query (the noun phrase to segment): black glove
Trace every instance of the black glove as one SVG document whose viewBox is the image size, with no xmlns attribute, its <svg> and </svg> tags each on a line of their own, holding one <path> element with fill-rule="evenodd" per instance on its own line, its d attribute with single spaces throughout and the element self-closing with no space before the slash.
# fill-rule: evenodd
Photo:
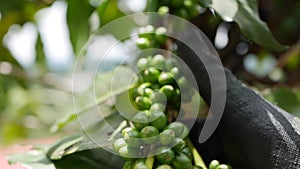
<svg viewBox="0 0 300 169">
<path fill-rule="evenodd" d="M 222 118 L 217 129 L 209 140 L 202 144 L 198 144 L 198 138 L 204 121 L 197 121 L 190 133 L 190 136 L 206 162 L 207 163 L 213 159 L 217 159 L 223 162 L 229 162 L 234 169 L 300 169 L 300 119 L 291 115 L 279 108 L 271 104 L 249 88 L 244 85 L 239 81 L 227 70 L 225 70 L 227 88 L 227 92 L 225 110 Z M 196 79 L 200 94 L 209 106 L 211 97 L 210 95 L 211 91 L 208 75 L 201 60 L 188 48 L 182 44 L 178 46 L 178 54 L 191 69 Z"/>
</svg>

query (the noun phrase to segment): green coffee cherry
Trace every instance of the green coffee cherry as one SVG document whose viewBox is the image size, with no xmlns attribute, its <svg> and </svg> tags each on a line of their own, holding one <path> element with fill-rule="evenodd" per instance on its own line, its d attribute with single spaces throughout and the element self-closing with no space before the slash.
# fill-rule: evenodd
<svg viewBox="0 0 300 169">
<path fill-rule="evenodd" d="M 155 30 L 153 26 L 152 25 L 148 25 L 145 27 L 140 27 L 138 31 L 139 32 L 138 36 L 141 38 L 152 38 L 152 36 Z"/>
<path fill-rule="evenodd" d="M 174 78 L 178 78 L 180 76 L 180 72 L 178 67 L 174 67 L 170 69 L 170 73 L 173 77 Z"/>
<path fill-rule="evenodd" d="M 169 165 L 165 164 L 161 165 L 160 165 L 155 169 L 171 169 L 173 168 Z"/>
<path fill-rule="evenodd" d="M 159 6 L 158 12 L 159 14 L 164 15 L 169 13 L 169 7 L 165 6 L 161 6 L 160 8 Z"/>
<path fill-rule="evenodd" d="M 136 130 L 132 130 L 128 131 L 124 136 L 124 138 L 125 142 L 129 145 L 127 146 L 133 147 L 137 147 L 141 146 L 141 141 L 140 137 L 141 139 L 140 133 Z"/>
<path fill-rule="evenodd" d="M 216 160 L 212 160 L 209 165 L 209 169 L 215 169 L 220 165 L 219 161 Z"/>
<path fill-rule="evenodd" d="M 163 72 L 161 73 L 160 74 L 158 78 L 158 80 L 159 84 L 164 85 L 175 83 L 173 82 L 175 81 L 172 75 L 168 72 Z"/>
<path fill-rule="evenodd" d="M 164 104 L 168 101 L 167 100 L 166 96 L 161 92 L 156 90 L 150 95 L 149 99 L 150 98 L 152 104 L 156 103 L 160 103 Z"/>
<path fill-rule="evenodd" d="M 185 91 L 187 91 L 190 87 L 187 80 L 183 75 L 182 77 L 180 77 L 177 81 L 178 86 L 180 87 L 180 90 Z"/>
<path fill-rule="evenodd" d="M 177 153 L 182 151 L 182 149 L 183 149 L 187 146 L 185 142 L 182 138 L 175 138 L 175 142 L 174 145 L 175 145 L 172 149 Z"/>
<path fill-rule="evenodd" d="M 184 5 L 184 7 L 188 12 L 188 18 L 193 18 L 197 16 L 198 16 L 199 13 L 197 7 L 198 9 L 198 5 L 197 4 L 192 1 L 194 0 L 184 0 L 183 7 Z"/>
<path fill-rule="evenodd" d="M 141 129 L 140 133 L 142 138 L 144 138 L 143 141 L 148 144 L 152 144 L 157 141 L 158 137 L 157 137 L 159 133 L 158 129 L 153 126 L 148 126 L 144 127 L 143 129 Z"/>
<path fill-rule="evenodd" d="M 137 62 L 137 67 L 139 71 L 141 71 L 147 68 L 148 68 L 149 64 L 148 60 L 145 58 L 140 58 Z"/>
<path fill-rule="evenodd" d="M 151 97 L 150 96 L 153 92 L 154 91 L 150 88 L 146 88 L 144 91 L 143 96 L 147 97 Z"/>
<path fill-rule="evenodd" d="M 125 164 L 124 164 L 122 169 L 132 169 L 134 166 L 135 161 L 133 160 L 129 160 L 131 161 L 126 161 Z"/>
<path fill-rule="evenodd" d="M 145 159 L 143 158 L 138 159 L 136 160 L 133 168 L 131 169 L 150 169 L 146 166 L 145 161 Z"/>
<path fill-rule="evenodd" d="M 162 131 L 167 125 L 167 117 L 164 113 L 163 111 L 155 111 L 151 113 L 150 122 L 151 120 L 150 124 L 156 128 L 159 130 L 157 131 Z"/>
<path fill-rule="evenodd" d="M 220 165 L 215 169 L 230 169 L 228 165 L 222 164 Z"/>
<path fill-rule="evenodd" d="M 166 98 L 169 100 L 173 97 L 174 89 L 174 87 L 170 85 L 165 85 L 161 87 L 159 91 L 165 94 Z"/>
<path fill-rule="evenodd" d="M 126 146 L 127 144 L 123 138 L 121 138 L 117 139 L 113 144 L 113 147 L 114 151 L 118 153 L 120 148 Z"/>
<path fill-rule="evenodd" d="M 126 159 L 130 158 L 137 157 L 139 152 L 139 149 L 131 147 L 130 147 L 126 145 L 126 146 L 121 147 L 119 150 L 119 155 L 125 158 Z"/>
<path fill-rule="evenodd" d="M 175 136 L 181 138 L 185 138 L 188 134 L 189 130 L 187 126 L 180 122 L 173 122 L 171 123 L 165 128 L 173 130 L 175 132 Z"/>
<path fill-rule="evenodd" d="M 164 105 L 160 103 L 156 103 L 152 104 L 152 106 L 150 108 L 151 113 L 152 112 L 157 111 L 164 111 L 165 109 L 165 105 Z"/>
<path fill-rule="evenodd" d="M 192 160 L 193 156 L 190 148 L 188 147 L 186 147 L 182 149 L 181 152 L 183 153 Z"/>
<path fill-rule="evenodd" d="M 143 80 L 146 82 L 156 82 L 160 74 L 160 73 L 157 69 L 153 67 L 149 67 L 149 68 L 144 70 L 142 74 L 143 74 Z"/>
<path fill-rule="evenodd" d="M 137 128 L 135 129 L 139 131 L 143 128 L 147 126 L 148 126 L 149 122 L 148 124 L 149 121 L 147 115 L 146 116 L 145 112 L 140 112 L 138 113 L 134 116 L 132 120 L 135 128 Z"/>
<path fill-rule="evenodd" d="M 175 157 L 175 153 L 170 148 L 166 147 L 159 147 L 157 151 L 157 155 L 154 157 L 162 164 L 171 164 Z"/>
<path fill-rule="evenodd" d="M 137 97 L 136 97 L 135 101 L 137 106 L 139 106 L 137 107 L 141 109 L 139 110 L 144 110 L 149 109 L 151 105 L 151 100 L 147 97 L 139 96 Z"/>
<path fill-rule="evenodd" d="M 130 127 L 127 127 L 123 129 L 121 133 L 124 138 L 124 135 L 128 133 L 130 131 L 134 129 Z"/>
<path fill-rule="evenodd" d="M 146 88 L 150 88 L 151 87 L 151 83 L 147 82 L 143 83 L 142 84 L 138 86 L 137 90 L 137 94 L 141 96 L 144 95 L 145 90 Z"/>
<path fill-rule="evenodd" d="M 177 88 L 176 88 L 173 94 L 172 103 L 172 104 L 175 109 L 179 110 L 181 105 L 181 94 L 179 89 Z"/>
<path fill-rule="evenodd" d="M 175 158 L 172 162 L 172 167 L 175 169 L 190 169 L 192 166 L 192 162 L 190 158 L 188 157 L 183 153 L 178 153 Z"/>
<path fill-rule="evenodd" d="M 151 47 L 151 43 L 149 39 L 145 38 L 139 38 L 136 43 L 139 48 L 142 49 L 146 49 Z"/>
<path fill-rule="evenodd" d="M 154 37 L 156 41 L 160 44 L 165 44 L 167 39 L 167 29 L 164 27 L 160 27 L 156 29 Z"/>
<path fill-rule="evenodd" d="M 150 65 L 153 67 L 157 68 L 158 69 L 163 70 L 165 65 L 165 57 L 163 55 L 159 54 L 158 54 L 154 56 Z"/>
<path fill-rule="evenodd" d="M 163 145 L 171 145 L 169 144 L 174 143 L 175 139 L 175 133 L 174 131 L 170 129 L 165 129 L 167 130 L 162 131 L 159 136 L 159 140 L 162 146 Z"/>
</svg>

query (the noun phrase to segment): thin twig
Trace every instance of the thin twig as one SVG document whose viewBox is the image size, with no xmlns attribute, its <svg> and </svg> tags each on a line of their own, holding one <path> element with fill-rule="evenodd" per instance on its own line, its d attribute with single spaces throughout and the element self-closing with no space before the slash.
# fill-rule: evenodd
<svg viewBox="0 0 300 169">
<path fill-rule="evenodd" d="M 281 67 L 285 66 L 288 60 L 291 56 L 294 56 L 294 54 L 298 53 L 299 55 L 300 51 L 300 39 L 299 39 L 296 44 L 295 44 L 279 58 L 277 66 L 280 67 Z"/>
</svg>

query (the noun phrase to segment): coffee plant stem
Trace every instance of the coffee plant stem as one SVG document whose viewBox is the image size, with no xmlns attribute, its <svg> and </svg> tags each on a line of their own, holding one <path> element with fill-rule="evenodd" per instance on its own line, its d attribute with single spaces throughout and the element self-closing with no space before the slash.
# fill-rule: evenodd
<svg viewBox="0 0 300 169">
<path fill-rule="evenodd" d="M 198 152 L 197 150 L 192 143 L 189 138 L 187 140 L 186 138 L 187 145 L 192 151 L 194 161 L 195 165 L 202 167 L 203 169 L 207 169 L 207 168 L 201 156 Z"/>
<path fill-rule="evenodd" d="M 154 160 L 155 160 L 154 156 L 150 156 L 152 157 L 147 157 L 146 162 L 145 163 L 148 169 L 152 169 L 153 168 Z"/>
</svg>

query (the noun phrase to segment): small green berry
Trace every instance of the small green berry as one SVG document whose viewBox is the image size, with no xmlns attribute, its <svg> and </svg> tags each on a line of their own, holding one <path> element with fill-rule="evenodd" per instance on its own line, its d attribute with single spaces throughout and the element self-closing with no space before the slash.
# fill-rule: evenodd
<svg viewBox="0 0 300 169">
<path fill-rule="evenodd" d="M 151 115 L 150 120 L 151 120 L 150 124 L 155 127 L 160 131 L 161 131 L 166 127 L 167 123 L 167 116 L 165 115 L 163 111 L 155 111 L 151 113 Z"/>
<path fill-rule="evenodd" d="M 174 78 L 178 78 L 180 76 L 180 72 L 178 67 L 173 67 L 172 69 L 171 67 L 170 73 L 173 77 Z"/>
<path fill-rule="evenodd" d="M 132 169 L 134 165 L 135 161 L 133 160 L 128 160 L 130 161 L 126 161 L 124 164 L 122 169 Z"/>
<path fill-rule="evenodd" d="M 170 129 L 167 129 L 165 130 L 160 133 L 159 140 L 162 145 L 169 145 L 175 141 L 175 133 L 174 131 Z"/>
<path fill-rule="evenodd" d="M 175 169 L 190 169 L 192 166 L 192 162 L 190 158 L 188 157 L 183 153 L 178 153 L 175 158 L 172 162 L 172 167 Z"/>
<path fill-rule="evenodd" d="M 118 153 L 120 148 L 127 145 L 124 139 L 122 138 L 117 139 L 113 144 L 113 147 L 114 151 Z"/>
<path fill-rule="evenodd" d="M 151 43 L 149 39 L 145 38 L 139 38 L 136 43 L 139 48 L 142 49 L 146 49 L 151 47 Z"/>
<path fill-rule="evenodd" d="M 167 102 L 167 98 L 166 98 L 165 94 L 159 91 L 155 90 L 150 96 L 149 98 L 150 98 L 152 104 L 157 103 L 165 104 Z"/>
<path fill-rule="evenodd" d="M 173 130 L 175 132 L 175 136 L 181 138 L 185 138 L 188 134 L 189 130 L 187 126 L 184 124 L 180 122 L 173 122 L 171 123 L 165 128 Z"/>
<path fill-rule="evenodd" d="M 145 94 L 144 93 L 145 89 L 151 87 L 151 83 L 147 82 L 143 83 L 142 84 L 138 86 L 137 90 L 137 94 L 141 96 Z"/>
<path fill-rule="evenodd" d="M 137 128 L 135 129 L 139 131 L 143 128 L 147 126 L 148 126 L 149 122 L 148 124 L 149 121 L 147 116 L 145 112 L 140 112 L 138 113 L 134 116 L 132 120 L 135 128 Z"/>
<path fill-rule="evenodd" d="M 119 155 L 125 158 L 125 159 L 128 158 L 132 158 L 137 156 L 139 152 L 139 149 L 130 147 L 126 145 L 126 146 L 121 147 L 119 150 Z"/>
<path fill-rule="evenodd" d="M 193 158 L 193 156 L 190 148 L 188 147 L 186 147 L 182 149 L 181 152 L 183 153 L 192 160 Z"/>
<path fill-rule="evenodd" d="M 121 133 L 122 135 L 123 136 L 129 132 L 130 131 L 134 129 L 130 127 L 127 127 L 123 129 Z"/>
<path fill-rule="evenodd" d="M 138 31 L 140 33 L 138 34 L 140 38 L 151 38 L 155 30 L 153 26 L 152 25 L 148 25 L 145 27 L 140 27 Z"/>
<path fill-rule="evenodd" d="M 132 130 L 128 131 L 124 136 L 124 138 L 125 142 L 129 145 L 127 146 L 133 147 L 137 147 L 141 146 L 141 141 L 140 137 L 141 137 L 139 132 L 136 130 Z"/>
<path fill-rule="evenodd" d="M 151 100 L 147 97 L 140 96 L 136 97 L 135 101 L 137 105 L 141 110 L 145 110 L 150 108 L 151 104 Z"/>
<path fill-rule="evenodd" d="M 180 77 L 177 81 L 177 84 L 179 87 L 181 91 L 185 91 L 189 90 L 190 87 L 188 82 L 186 78 L 184 76 Z"/>
<path fill-rule="evenodd" d="M 150 65 L 158 69 L 162 70 L 164 69 L 165 61 L 165 57 L 163 55 L 159 54 L 158 54 L 154 56 Z"/>
<path fill-rule="evenodd" d="M 148 60 L 146 58 L 142 58 L 138 60 L 137 63 L 137 67 L 139 71 L 141 71 L 145 69 L 149 66 Z"/>
<path fill-rule="evenodd" d="M 229 169 L 229 166 L 224 164 L 222 164 L 220 165 L 215 169 Z"/>
<path fill-rule="evenodd" d="M 157 141 L 158 137 L 157 137 L 159 133 L 158 129 L 153 126 L 147 126 L 143 128 L 143 130 L 142 128 L 140 132 L 141 136 L 142 137 L 144 142 L 148 144 L 152 144 Z"/>
<path fill-rule="evenodd" d="M 171 164 L 175 157 L 175 153 L 170 148 L 166 147 L 162 147 L 164 146 L 160 147 L 159 147 L 157 151 L 157 155 L 154 157 L 162 164 Z"/>
<path fill-rule="evenodd" d="M 161 72 L 158 78 L 158 80 L 159 84 L 164 85 L 170 84 L 174 83 L 174 79 L 173 77 L 170 73 L 166 72 L 162 72 L 162 74 Z"/>
<path fill-rule="evenodd" d="M 159 6 L 158 12 L 159 14 L 164 15 L 169 13 L 169 7 L 165 6 L 161 6 L 160 8 Z"/>
<path fill-rule="evenodd" d="M 164 27 L 160 27 L 156 29 L 154 37 L 156 41 L 160 44 L 165 44 L 167 39 L 167 29 Z"/>
<path fill-rule="evenodd" d="M 147 97 L 151 97 L 150 96 L 153 92 L 154 91 L 150 88 L 146 88 L 144 91 L 143 96 Z"/>
<path fill-rule="evenodd" d="M 149 68 L 144 70 L 142 74 L 144 81 L 149 82 L 156 82 L 158 78 L 158 77 L 160 74 L 159 70 L 157 70 L 157 69 L 153 67 L 149 67 Z"/>
<path fill-rule="evenodd" d="M 216 160 L 212 160 L 209 165 L 209 169 L 215 169 L 220 165 L 219 161 Z"/>
<path fill-rule="evenodd" d="M 172 149 L 177 153 L 182 151 L 182 149 L 183 149 L 187 146 L 185 142 L 182 138 L 175 138 L 175 142 L 174 145 L 175 145 Z"/>
<path fill-rule="evenodd" d="M 173 96 L 174 91 L 174 87 L 170 85 L 165 85 L 160 88 L 160 92 L 164 93 L 167 99 L 170 100 Z"/>
<path fill-rule="evenodd" d="M 169 165 L 165 164 L 161 165 L 160 165 L 155 169 L 171 169 L 173 168 Z"/>
<path fill-rule="evenodd" d="M 150 107 L 150 111 L 152 112 L 159 111 L 164 111 L 165 109 L 165 105 L 164 105 L 160 103 L 155 103 Z"/>
</svg>

